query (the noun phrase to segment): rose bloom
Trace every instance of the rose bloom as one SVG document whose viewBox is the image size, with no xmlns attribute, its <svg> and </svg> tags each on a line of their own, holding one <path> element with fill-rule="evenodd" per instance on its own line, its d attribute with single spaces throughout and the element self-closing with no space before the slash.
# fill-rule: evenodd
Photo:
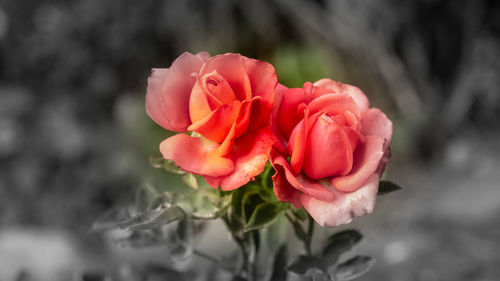
<svg viewBox="0 0 500 281">
<path fill-rule="evenodd" d="M 302 88 L 289 89 L 281 85 L 277 86 L 271 126 L 277 140 L 270 160 L 277 173 L 273 176 L 274 192 L 279 200 L 291 202 L 296 208 L 304 207 L 319 225 L 334 226 L 349 223 L 354 216 L 360 216 L 372 212 L 374 205 L 380 177 L 390 156 L 389 146 L 392 135 L 392 122 L 378 109 L 369 107 L 368 98 L 356 87 L 326 79 L 321 79 L 313 84 L 307 81 Z"/>
<path fill-rule="evenodd" d="M 269 128 L 269 122 L 277 80 L 274 68 L 267 62 L 251 59 L 241 55 L 229 53 L 212 57 L 204 52 L 195 55 L 186 52 L 174 61 L 170 68 L 153 70 L 148 82 L 146 98 L 146 112 L 154 121 L 165 129 L 182 133 L 164 140 L 160 145 L 160 150 L 164 158 L 173 160 L 179 167 L 188 172 L 204 176 L 208 184 L 215 188 L 220 186 L 224 190 L 233 190 L 245 184 L 262 172 L 268 159 L 274 140 L 272 133 Z M 198 134 L 186 134 L 186 132 L 195 132 Z"/>
</svg>

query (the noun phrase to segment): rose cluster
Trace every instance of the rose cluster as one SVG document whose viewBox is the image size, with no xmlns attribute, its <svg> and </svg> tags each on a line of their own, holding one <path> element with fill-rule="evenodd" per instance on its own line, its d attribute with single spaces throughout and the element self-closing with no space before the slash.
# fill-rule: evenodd
<svg viewBox="0 0 500 281">
<path fill-rule="evenodd" d="M 289 202 L 296 208 L 304 207 L 319 225 L 335 226 L 351 222 L 352 217 L 372 212 L 380 178 L 390 157 L 389 145 L 392 137 L 392 123 L 383 112 L 376 108 L 370 108 L 369 101 L 362 91 L 356 87 L 327 79 L 322 79 L 314 83 L 306 82 L 302 88 L 287 88 L 279 83 L 273 66 L 269 63 L 230 53 L 211 57 L 205 52 L 196 54 L 184 53 L 172 63 L 170 68 L 153 70 L 148 82 L 146 98 L 146 111 L 153 120 L 165 129 L 179 133 L 163 141 L 160 145 L 160 151 L 165 159 L 173 160 L 181 169 L 194 174 L 203 176 L 210 186 L 228 191 L 244 186 L 262 172 L 269 160 L 275 171 L 273 178 L 274 192 L 279 201 Z"/>
</svg>

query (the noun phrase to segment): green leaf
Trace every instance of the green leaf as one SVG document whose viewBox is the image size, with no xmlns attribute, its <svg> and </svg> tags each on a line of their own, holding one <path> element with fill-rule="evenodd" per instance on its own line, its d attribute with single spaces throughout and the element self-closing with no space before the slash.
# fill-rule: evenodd
<svg viewBox="0 0 500 281">
<path fill-rule="evenodd" d="M 297 210 L 294 208 L 292 208 L 292 212 L 296 218 L 302 221 L 304 221 L 308 219 L 309 217 L 309 215 L 305 209 L 303 207 L 298 210 Z"/>
<path fill-rule="evenodd" d="M 123 229 L 134 230 L 147 229 L 160 227 L 164 225 L 183 218 L 185 217 L 185 213 L 183 209 L 176 205 L 168 206 L 162 205 L 157 208 L 153 210 L 143 212 L 131 218 L 124 220 L 117 225 Z"/>
<path fill-rule="evenodd" d="M 379 182 L 379 186 L 377 195 L 384 195 L 390 193 L 394 191 L 401 190 L 402 188 L 396 184 L 392 182 L 384 180 L 382 180 Z"/>
<path fill-rule="evenodd" d="M 264 203 L 257 191 L 253 192 L 245 193 L 242 200 L 242 209 L 244 221 L 248 223 L 251 217 L 258 205 Z"/>
<path fill-rule="evenodd" d="M 193 217 L 197 219 L 214 219 L 218 217 L 220 213 L 220 209 L 215 206 L 206 196 L 203 196 L 197 203 L 194 207 L 194 211 L 192 214 Z"/>
<path fill-rule="evenodd" d="M 307 236 L 307 235 L 303 229 L 301 225 L 298 221 L 294 221 L 292 224 L 292 225 L 294 229 L 295 234 L 300 240 L 304 241 L 309 238 Z"/>
<path fill-rule="evenodd" d="M 322 255 L 322 261 L 327 265 L 332 265 L 337 262 L 340 255 L 348 251 L 362 239 L 362 235 L 358 232 L 354 230 L 346 230 L 341 232 L 331 235 L 328 240 L 323 250 Z"/>
<path fill-rule="evenodd" d="M 342 281 L 346 281 L 354 279 L 368 272 L 371 267 L 375 264 L 375 259 L 368 256 L 358 256 L 351 259 L 337 266 L 335 274 L 337 280 Z"/>
<path fill-rule="evenodd" d="M 251 230 L 263 228 L 269 225 L 275 221 L 277 217 L 281 210 L 280 206 L 270 203 L 262 203 L 257 206 L 253 212 L 244 230 L 246 232 Z"/>
<path fill-rule="evenodd" d="M 286 243 L 280 247 L 276 253 L 274 260 L 273 266 L 273 270 L 270 281 L 271 280 L 275 280 L 279 281 L 282 280 L 286 280 L 287 272 L 286 273 L 287 253 L 287 247 Z"/>
<path fill-rule="evenodd" d="M 303 275 L 305 275 L 308 271 L 313 269 L 317 269 L 323 272 L 325 272 L 326 271 L 323 265 L 321 260 L 313 256 L 299 255 L 297 259 L 290 264 L 287 268 L 287 270 L 296 274 Z"/>
<path fill-rule="evenodd" d="M 198 189 L 198 183 L 196 178 L 193 174 L 189 173 L 187 173 L 183 175 L 182 180 L 187 186 L 192 188 L 194 189 Z"/>
<path fill-rule="evenodd" d="M 157 168 L 162 168 L 169 172 L 170 172 L 181 175 L 187 173 L 181 169 L 176 165 L 174 161 L 166 159 L 164 159 L 161 157 L 153 155 L 149 155 L 149 161 L 152 167 Z"/>
</svg>

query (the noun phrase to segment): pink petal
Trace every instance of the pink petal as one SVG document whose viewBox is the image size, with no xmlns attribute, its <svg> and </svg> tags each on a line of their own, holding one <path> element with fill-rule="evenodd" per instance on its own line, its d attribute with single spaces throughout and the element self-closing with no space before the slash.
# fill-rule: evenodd
<svg viewBox="0 0 500 281">
<path fill-rule="evenodd" d="M 329 116 L 321 115 L 309 132 L 306 143 L 307 153 L 305 153 L 302 169 L 310 178 L 318 180 L 323 178 L 340 175 L 346 175 L 351 171 L 353 164 L 353 152 L 358 140 L 353 134 L 352 141 L 346 131 L 347 128 L 337 125 Z"/>
<path fill-rule="evenodd" d="M 383 150 L 386 151 L 391 141 L 393 130 L 392 123 L 383 112 L 376 108 L 372 108 L 362 113 L 361 122 L 361 133 L 365 136 L 374 135 L 382 137 L 385 139 L 384 147 Z"/>
<path fill-rule="evenodd" d="M 190 75 L 199 71 L 202 66 L 203 62 L 200 58 L 189 53 L 185 52 L 173 62 L 170 68 L 166 69 L 153 69 L 152 73 L 148 80 L 148 86 L 146 96 L 146 112 L 156 123 L 168 130 L 180 132 L 185 132 L 190 123 L 189 110 L 189 99 L 192 88 L 195 82 L 195 78 Z"/>
<path fill-rule="evenodd" d="M 365 94 L 358 88 L 349 84 L 345 84 L 328 79 L 321 79 L 314 83 L 314 85 L 320 87 L 331 90 L 334 94 L 335 93 L 347 94 L 354 100 L 358 107 L 359 111 L 363 111 L 368 110 L 369 106 L 369 101 Z"/>
<path fill-rule="evenodd" d="M 210 58 L 210 54 L 208 52 L 202 51 L 204 52 L 200 52 L 196 54 L 197 57 L 204 62 L 205 62 Z"/>
<path fill-rule="evenodd" d="M 307 194 L 301 194 L 301 201 L 304 207 L 319 225 L 323 226 L 326 225 L 332 227 L 350 223 L 353 217 L 360 216 L 373 212 L 378 188 L 379 178 L 377 174 L 372 174 L 363 186 L 354 192 L 344 192 L 333 189 L 334 199 L 330 202 L 319 200 Z"/>
<path fill-rule="evenodd" d="M 172 160 L 182 169 L 189 172 L 202 175 L 223 176 L 231 173 L 234 169 L 234 164 L 232 160 L 226 157 L 223 157 L 217 154 L 217 148 L 220 146 L 216 143 L 200 137 L 191 137 L 186 134 L 177 134 L 163 141 L 160 145 L 160 150 L 164 158 Z"/>
<path fill-rule="evenodd" d="M 331 192 L 318 182 L 310 179 L 305 175 L 301 174 L 297 174 L 293 172 L 289 164 L 282 155 L 278 155 L 273 158 L 274 165 L 278 165 L 282 167 L 285 174 L 286 179 L 290 185 L 296 189 L 301 191 L 320 200 L 329 201 L 333 200 L 333 196 Z"/>
<path fill-rule="evenodd" d="M 275 173 L 272 178 L 273 182 L 273 190 L 278 200 L 285 202 L 291 202 L 295 208 L 299 209 L 303 206 L 300 201 L 300 191 L 292 186 L 288 181 L 286 177 L 285 170 L 284 166 L 282 165 L 283 161 L 275 161 L 276 157 L 281 157 L 283 156 L 278 156 L 274 157 L 271 156 L 271 163 L 275 171 Z M 270 154 L 279 155 L 275 152 Z"/>
<path fill-rule="evenodd" d="M 213 187 L 217 188 L 220 184 L 222 190 L 227 191 L 233 190 L 242 186 L 247 183 L 262 172 L 268 160 L 271 149 L 274 142 L 274 136 L 268 127 L 263 127 L 263 128 L 250 132 L 235 140 L 233 148 L 230 155 L 235 164 L 234 169 L 232 173 L 218 178 L 211 175 L 205 176 L 206 181 Z"/>
<path fill-rule="evenodd" d="M 362 187 L 372 175 L 376 173 L 377 168 L 384 153 L 383 149 L 384 139 L 378 136 L 366 136 L 363 144 L 359 144 L 354 154 L 353 167 L 350 173 L 347 176 L 333 177 L 331 181 L 334 187 L 338 190 L 346 192 L 352 192 Z"/>
<path fill-rule="evenodd" d="M 360 114 L 357 106 L 353 99 L 349 96 L 345 94 L 327 94 L 316 98 L 308 104 L 310 111 L 310 115 L 318 112 L 325 113 L 329 113 L 330 115 L 343 114 L 347 111 L 351 112 L 355 117 L 355 118 L 360 119 L 361 115 Z"/>
</svg>

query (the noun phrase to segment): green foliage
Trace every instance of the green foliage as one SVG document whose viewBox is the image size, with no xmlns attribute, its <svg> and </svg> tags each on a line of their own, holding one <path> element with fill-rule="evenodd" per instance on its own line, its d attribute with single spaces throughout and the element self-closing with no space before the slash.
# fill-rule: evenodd
<svg viewBox="0 0 500 281">
<path fill-rule="evenodd" d="M 161 157 L 153 155 L 149 155 L 149 161 L 152 167 L 157 168 L 162 168 L 169 172 L 182 175 L 186 173 L 186 172 L 181 169 L 171 160 L 167 160 Z"/>
<path fill-rule="evenodd" d="M 272 192 L 265 187 L 259 186 L 253 182 L 233 191 L 232 190 L 232 195 L 230 217 L 230 225 L 232 229 L 237 232 L 245 232 L 258 229 L 261 229 L 273 223 L 282 211 L 288 207 L 289 205 L 278 201 Z"/>
<path fill-rule="evenodd" d="M 384 195 L 390 193 L 394 191 L 400 190 L 403 188 L 392 182 L 384 180 L 381 180 L 379 183 L 379 187 L 377 195 Z"/>
<path fill-rule="evenodd" d="M 244 231 L 246 232 L 251 230 L 263 228 L 271 224 L 277 219 L 278 215 L 281 211 L 281 206 L 271 203 L 263 203 L 256 206 L 251 215 L 245 227 Z"/>
</svg>

